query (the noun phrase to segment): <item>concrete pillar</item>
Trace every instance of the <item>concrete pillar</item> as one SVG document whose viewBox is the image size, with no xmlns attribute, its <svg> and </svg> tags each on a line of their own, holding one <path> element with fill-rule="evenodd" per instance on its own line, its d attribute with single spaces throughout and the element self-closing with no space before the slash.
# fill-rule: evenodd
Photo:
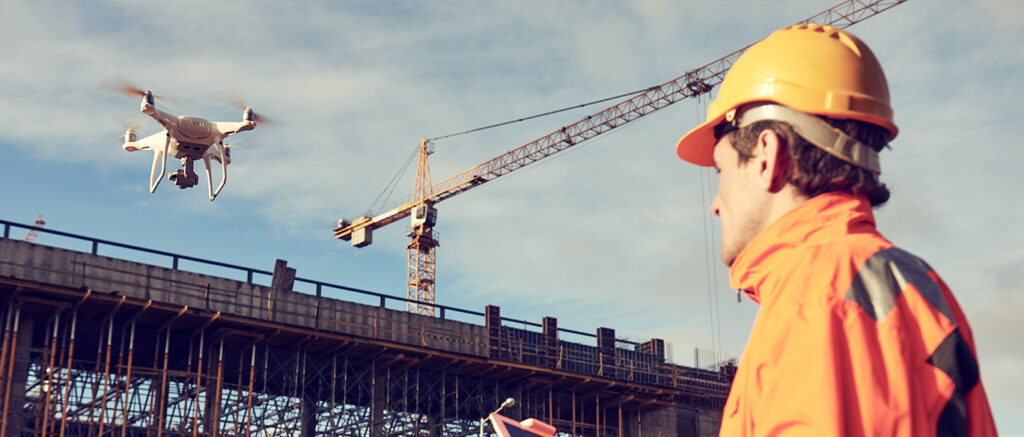
<svg viewBox="0 0 1024 437">
<path fill-rule="evenodd" d="M 710 437 L 717 436 L 721 427 L 722 415 L 723 414 L 721 409 L 699 409 L 697 416 L 697 431 L 696 435 L 703 437 Z"/>
<path fill-rule="evenodd" d="M 544 365 L 552 368 L 556 367 L 558 358 L 559 348 L 559 341 L 557 323 L 557 319 L 553 317 L 543 317 L 543 334 L 545 346 L 545 353 L 546 357 Z"/>
<path fill-rule="evenodd" d="M 674 435 L 677 431 L 676 408 L 665 408 L 640 412 L 640 421 L 639 425 L 642 429 L 642 436 L 657 436 L 660 429 L 662 435 Z"/>
<path fill-rule="evenodd" d="M 614 329 L 602 327 L 597 329 L 597 345 L 599 352 L 601 364 L 601 368 L 600 375 L 605 376 L 617 377 L 614 371 L 615 365 L 615 333 Z"/>
<path fill-rule="evenodd" d="M 316 435 L 317 415 L 318 411 L 316 399 L 308 393 L 302 396 L 300 411 L 300 433 L 301 437 L 312 437 Z"/>
<path fill-rule="evenodd" d="M 488 357 L 495 359 L 500 359 L 502 355 L 501 352 L 501 324 L 500 307 L 492 305 L 485 306 L 485 325 L 487 330 L 489 348 Z"/>
<path fill-rule="evenodd" d="M 644 343 L 638 344 L 635 346 L 635 350 L 639 352 L 648 354 L 652 356 L 654 365 L 655 364 L 661 365 L 665 363 L 665 350 L 664 341 L 661 339 L 652 339 Z M 659 373 L 656 377 L 659 384 L 670 384 L 669 377 Z"/>
<path fill-rule="evenodd" d="M 276 261 L 271 286 L 271 293 L 269 305 L 269 318 L 274 321 L 278 321 L 276 308 L 280 305 L 278 301 L 282 295 L 291 292 L 293 288 L 296 271 L 294 269 L 287 267 L 287 261 L 278 259 Z"/>
<path fill-rule="evenodd" d="M 663 363 L 665 360 L 665 350 L 664 341 L 661 339 L 652 339 L 647 342 L 639 344 L 634 347 L 636 351 L 654 355 L 657 361 Z"/>
<path fill-rule="evenodd" d="M 272 279 L 272 287 L 278 292 L 290 292 L 293 288 L 296 274 L 296 270 L 292 268 L 287 267 L 287 261 L 278 259 L 275 263 L 274 273 Z"/>
<path fill-rule="evenodd" d="M 384 411 L 386 407 L 387 393 L 387 387 L 386 372 L 382 372 L 376 367 L 374 362 L 372 372 L 372 396 L 370 414 L 370 437 L 384 437 L 384 428 L 385 422 Z"/>
<path fill-rule="evenodd" d="M 444 437 L 443 430 L 443 424 L 439 415 L 431 415 L 428 419 L 428 437 Z"/>
<path fill-rule="evenodd" d="M 698 428 L 699 411 L 695 409 L 675 408 L 676 414 L 676 435 L 681 437 L 692 436 L 700 436 Z"/>
</svg>

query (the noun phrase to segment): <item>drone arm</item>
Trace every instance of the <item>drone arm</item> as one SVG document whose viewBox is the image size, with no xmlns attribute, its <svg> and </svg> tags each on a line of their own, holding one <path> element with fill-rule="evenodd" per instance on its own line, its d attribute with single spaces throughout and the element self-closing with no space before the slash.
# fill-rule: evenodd
<svg viewBox="0 0 1024 437">
<path fill-rule="evenodd" d="M 214 192 L 212 185 L 212 179 L 210 159 L 210 155 L 204 155 L 203 159 L 206 166 L 208 185 L 210 196 L 210 200 L 213 201 L 225 185 L 227 177 L 227 160 L 225 153 L 226 146 L 221 143 L 217 143 L 215 146 L 219 154 L 219 160 L 222 166 L 222 178 L 218 188 Z"/>
<path fill-rule="evenodd" d="M 255 122 L 251 121 L 245 121 L 241 122 L 215 122 L 215 126 L 222 136 L 226 136 L 245 131 L 253 130 L 255 127 Z"/>
<path fill-rule="evenodd" d="M 141 106 L 142 112 L 155 120 L 165 129 L 173 129 L 177 124 L 177 117 L 173 115 L 156 108 L 155 105 L 149 103 L 144 100 Z"/>
<path fill-rule="evenodd" d="M 154 149 L 154 158 L 151 171 L 150 188 L 152 194 L 162 180 L 162 175 L 166 172 L 167 156 L 169 152 L 170 135 L 169 132 L 166 136 L 165 143 L 163 150 Z M 162 157 L 163 162 L 161 171 L 157 174 L 157 169 Z"/>
</svg>

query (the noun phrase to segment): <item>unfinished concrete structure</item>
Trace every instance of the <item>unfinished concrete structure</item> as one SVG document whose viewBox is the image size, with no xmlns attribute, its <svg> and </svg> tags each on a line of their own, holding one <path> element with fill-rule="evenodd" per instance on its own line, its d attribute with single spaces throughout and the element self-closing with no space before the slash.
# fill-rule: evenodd
<svg viewBox="0 0 1024 437">
<path fill-rule="evenodd" d="M 4 328 L 0 365 L 1 437 L 50 435 L 117 436 L 222 435 L 438 436 L 478 434 L 480 420 L 510 396 L 518 402 L 502 412 L 517 419 L 535 417 L 556 426 L 560 435 L 661 436 L 716 435 L 730 374 L 689 368 L 665 362 L 663 341 L 656 339 L 640 343 L 618 340 L 613 329 L 600 328 L 593 334 L 558 328 L 556 318 L 546 316 L 540 324 L 502 318 L 498 306 L 488 306 L 482 313 L 436 304 L 436 318 L 405 312 L 405 299 L 295 277 L 295 271 L 279 260 L 273 273 L 52 231 L 45 232 L 91 245 L 91 251 L 76 251 L 8 239 L 12 223 L 4 223 L 4 238 L 0 240 L 0 315 Z M 100 248 L 115 248 L 169 261 L 169 268 L 103 256 Z M 246 278 L 237 280 L 180 270 L 180 261 L 235 271 Z M 353 299 L 327 298 L 344 293 Z M 266 286 L 253 279 L 270 279 Z"/>
</svg>

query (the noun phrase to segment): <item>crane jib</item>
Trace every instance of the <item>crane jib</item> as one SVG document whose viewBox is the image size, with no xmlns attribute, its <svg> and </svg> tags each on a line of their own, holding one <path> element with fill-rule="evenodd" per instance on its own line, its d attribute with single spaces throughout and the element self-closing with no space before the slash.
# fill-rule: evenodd
<svg viewBox="0 0 1024 437">
<path fill-rule="evenodd" d="M 747 46 L 614 105 L 485 162 L 456 174 L 435 184 L 430 184 L 426 155 L 427 139 L 421 141 L 421 153 L 414 201 L 372 218 L 363 216 L 352 223 L 342 220 L 334 230 L 334 237 L 351 241 L 354 246 L 361 247 L 372 243 L 372 230 L 409 216 L 413 208 L 426 204 L 432 205 L 582 143 L 687 98 L 708 94 L 722 81 L 733 64 L 753 43 Z M 438 244 L 431 223 L 411 233 L 409 272 L 409 311 L 433 316 L 435 261 L 433 249 Z M 903 0 L 846 0 L 829 9 L 795 24 L 815 23 L 840 28 L 848 27 L 907 1 Z"/>
<path fill-rule="evenodd" d="M 663 84 L 650 88 L 646 91 L 540 138 L 434 184 L 431 189 L 432 193 L 425 201 L 438 202 L 524 167 L 569 148 L 687 98 L 709 93 L 724 77 L 735 61 L 751 44 Z M 844 28 L 882 12 L 908 0 L 880 0 L 864 4 L 856 0 L 848 0 L 798 23 L 814 22 Z M 409 210 L 417 204 L 410 203 L 378 216 L 372 221 L 375 228 L 408 216 Z"/>
<path fill-rule="evenodd" d="M 739 56 L 754 43 L 658 86 L 649 88 L 646 92 L 636 95 L 602 111 L 586 117 L 575 123 L 564 127 L 536 140 L 448 178 L 433 185 L 430 200 L 440 201 L 524 167 L 558 152 L 569 148 L 687 98 L 710 93 L 714 86 L 720 84 L 728 70 Z M 854 0 L 848 0 L 798 23 L 814 22 L 842 28 L 847 27 L 906 1 L 902 0 L 890 0 L 865 3 Z"/>
</svg>

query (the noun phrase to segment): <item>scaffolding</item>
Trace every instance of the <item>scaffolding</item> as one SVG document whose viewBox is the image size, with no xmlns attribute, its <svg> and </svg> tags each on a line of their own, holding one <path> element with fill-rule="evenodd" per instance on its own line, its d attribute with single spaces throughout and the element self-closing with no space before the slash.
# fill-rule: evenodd
<svg viewBox="0 0 1024 437">
<path fill-rule="evenodd" d="M 552 316 L 537 324 L 503 318 L 495 305 L 481 313 L 437 305 L 439 317 L 428 317 L 385 307 L 387 296 L 377 295 L 379 306 L 350 303 L 321 296 L 329 284 L 316 283 L 315 294 L 294 293 L 286 279 L 297 280 L 282 261 L 275 270 L 273 286 L 256 285 L 249 268 L 244 282 L 179 271 L 177 254 L 170 269 L 96 255 L 97 247 L 114 243 L 92 240 L 92 254 L 0 238 L 0 420 L 0 437 L 15 436 L 343 436 L 442 436 L 479 434 L 480 420 L 511 396 L 516 406 L 502 411 L 513 418 L 534 417 L 554 425 L 561 435 L 597 436 L 654 435 L 662 431 L 651 417 L 675 414 L 674 406 L 720 412 L 731 383 L 726 374 L 666 363 L 661 339 L 640 343 L 616 339 L 613 329 L 599 328 L 596 335 L 558 328 Z M 445 319 L 446 311 L 483 317 L 483 324 L 471 324 Z M 596 339 L 596 345 L 577 344 L 562 337 L 569 334 Z M 666 429 L 663 435 L 686 435 Z"/>
<path fill-rule="evenodd" d="M 477 434 L 480 420 L 509 396 L 517 400 L 513 417 L 537 417 L 572 435 L 621 435 L 623 420 L 634 420 L 647 408 L 665 406 L 652 396 L 642 406 L 632 402 L 638 395 L 617 394 L 576 381 L 577 389 L 567 389 L 508 367 L 492 365 L 482 367 L 448 358 L 411 358 L 379 348 L 362 348 L 351 342 L 310 338 L 300 342 L 292 335 L 247 332 L 200 321 L 205 314 L 169 314 L 170 318 L 146 317 L 148 308 L 126 308 L 122 298 L 108 308 L 50 302 L 24 296 L 8 299 L 2 311 L 5 326 L 2 351 L 3 426 L 0 436 L 78 435 L 167 436 L 259 435 L 264 436 L 440 436 Z"/>
</svg>

